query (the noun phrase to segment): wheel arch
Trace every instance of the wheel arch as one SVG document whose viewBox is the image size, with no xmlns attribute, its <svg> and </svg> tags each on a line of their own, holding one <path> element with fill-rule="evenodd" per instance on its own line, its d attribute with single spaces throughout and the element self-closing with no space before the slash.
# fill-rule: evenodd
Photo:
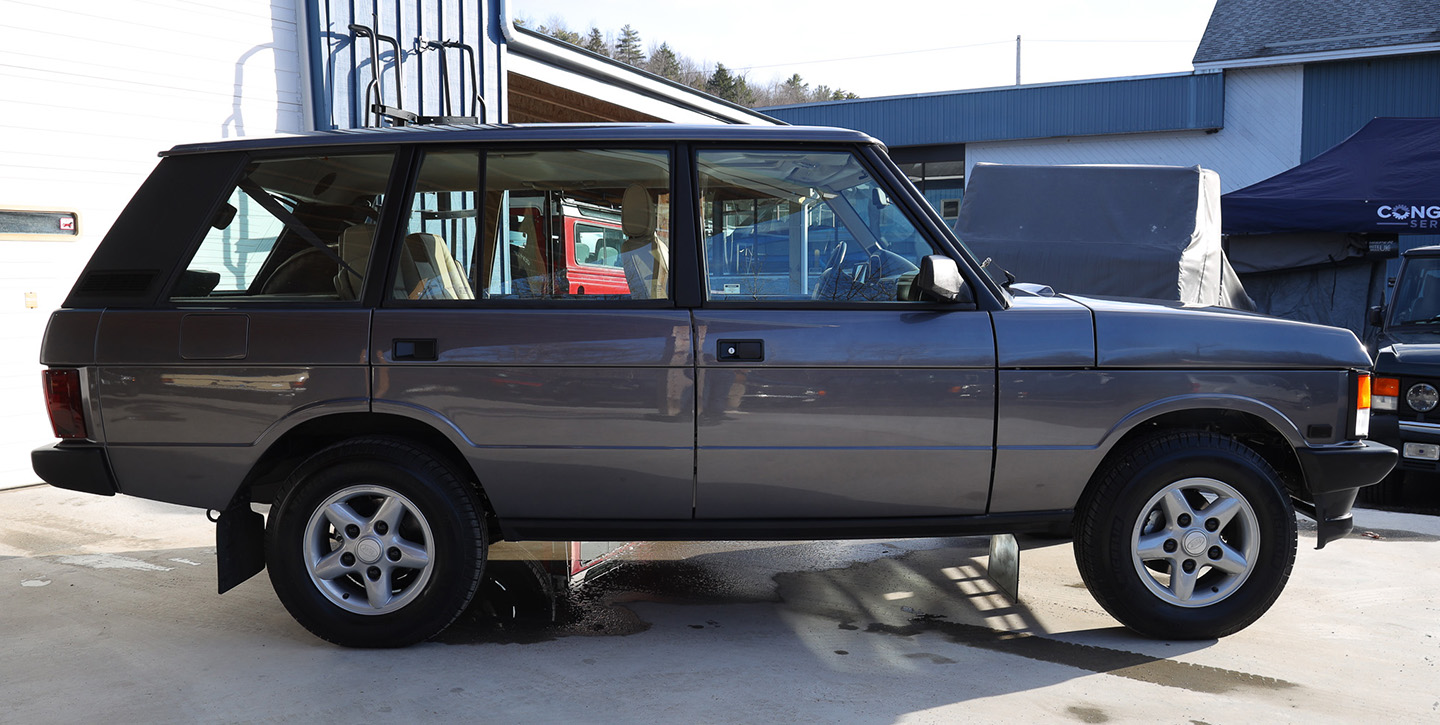
<svg viewBox="0 0 1440 725">
<path fill-rule="evenodd" d="M 365 436 L 384 436 L 397 438 L 418 444 L 437 454 L 458 471 L 465 474 L 487 515 L 494 518 L 494 512 L 476 472 L 462 452 L 463 440 L 454 430 L 447 433 L 431 422 L 408 416 L 389 412 L 340 412 L 305 420 L 277 435 L 272 441 L 263 444 L 265 451 L 257 460 L 236 494 L 236 501 L 259 503 L 271 503 L 281 484 L 310 456 L 326 447 L 345 440 Z"/>
<path fill-rule="evenodd" d="M 1296 444 L 1303 445 L 1303 439 L 1294 424 L 1276 409 L 1252 399 L 1228 396 L 1208 399 L 1180 398 L 1161 401 L 1134 412 L 1109 431 L 1101 448 L 1105 452 L 1086 484 L 1081 499 L 1093 491 L 1099 480 L 1114 462 L 1141 441 L 1170 432 L 1183 431 L 1205 431 L 1233 437 L 1265 459 L 1281 476 L 1289 495 L 1296 496 L 1304 492 L 1304 473 L 1295 451 Z"/>
</svg>

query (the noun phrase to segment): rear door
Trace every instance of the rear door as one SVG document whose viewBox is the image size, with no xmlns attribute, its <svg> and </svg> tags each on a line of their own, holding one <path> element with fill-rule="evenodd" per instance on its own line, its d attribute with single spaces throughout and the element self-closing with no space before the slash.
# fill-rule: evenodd
<svg viewBox="0 0 1440 725">
<path fill-rule="evenodd" d="M 921 257 L 937 253 L 858 156 L 848 151 L 783 152 L 760 149 L 716 149 L 697 152 L 706 302 L 695 314 L 697 362 L 697 517 L 703 519 L 778 518 L 811 519 L 911 517 L 983 513 L 986 509 L 992 463 L 995 398 L 994 338 L 988 313 L 965 306 L 915 301 L 911 286 Z"/>
<path fill-rule="evenodd" d="M 374 316 L 374 411 L 411 417 L 450 432 L 464 450 L 497 513 L 504 519 L 690 519 L 693 505 L 694 405 L 693 338 L 689 311 L 675 308 L 668 275 L 672 152 L 664 148 L 484 149 L 472 147 L 428 150 L 421 160 L 406 224 L 397 243 L 385 302 Z M 559 244 L 573 239 L 562 204 L 581 203 L 602 217 L 624 219 L 626 248 L 611 255 L 633 259 L 632 265 L 607 264 L 611 284 L 572 284 L 565 262 L 572 255 Z M 604 242 L 604 231 L 587 239 Z"/>
</svg>

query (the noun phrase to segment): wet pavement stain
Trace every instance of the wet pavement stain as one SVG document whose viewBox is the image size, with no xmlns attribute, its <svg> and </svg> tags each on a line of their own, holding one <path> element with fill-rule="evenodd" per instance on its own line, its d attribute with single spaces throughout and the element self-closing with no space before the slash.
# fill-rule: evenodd
<svg viewBox="0 0 1440 725">
<path fill-rule="evenodd" d="M 1067 712 L 1074 717 L 1084 723 L 1104 723 L 1110 720 L 1109 716 L 1103 711 L 1098 708 L 1087 706 L 1076 706 L 1067 707 Z"/>
<path fill-rule="evenodd" d="M 793 611 L 836 621 L 838 629 L 899 637 L 936 633 L 955 644 L 1143 682 L 1210 694 L 1223 694 L 1243 689 L 1280 690 L 1298 687 L 1289 681 L 1203 665 L 1190 664 L 1118 649 L 1068 642 L 1032 634 L 1040 625 L 1023 605 L 1012 604 L 984 612 L 987 617 L 1002 614 L 1011 620 L 1011 630 L 953 620 L 977 615 L 978 598 L 994 594 L 964 594 L 956 584 L 974 586 L 984 578 L 978 551 L 967 545 L 914 550 L 832 569 L 777 572 L 773 565 L 785 559 L 783 550 L 714 552 L 688 557 L 625 561 L 578 587 L 553 587 L 547 574 L 534 562 L 498 561 L 487 567 L 487 580 L 471 607 L 435 641 L 448 644 L 536 643 L 574 636 L 625 636 L 647 631 L 652 626 L 626 605 L 637 602 L 710 605 L 772 603 Z M 906 656 L 935 664 L 953 664 L 953 660 L 930 652 Z M 722 626 L 715 619 L 686 626 L 697 631 Z M 770 576 L 755 576 L 755 569 L 768 567 Z M 894 593 L 904 594 L 904 600 L 887 601 Z"/>
<path fill-rule="evenodd" d="M 520 562 L 499 561 L 487 564 L 486 581 L 470 607 L 433 641 L 448 644 L 529 644 L 573 636 L 626 636 L 646 631 L 652 626 L 625 605 L 634 602 L 667 603 L 742 604 L 778 601 L 772 594 L 741 587 L 705 567 L 683 560 L 629 561 L 578 587 L 553 589 L 548 583 L 548 576 L 536 566 Z M 687 625 L 693 629 L 719 628 L 721 623 L 709 619 L 703 624 Z"/>
</svg>

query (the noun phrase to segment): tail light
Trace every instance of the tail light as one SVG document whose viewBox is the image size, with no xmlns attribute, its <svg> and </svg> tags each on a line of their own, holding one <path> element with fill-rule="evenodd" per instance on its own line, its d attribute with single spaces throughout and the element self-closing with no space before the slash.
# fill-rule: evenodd
<svg viewBox="0 0 1440 725">
<path fill-rule="evenodd" d="M 1364 438 L 1368 436 L 1372 400 L 1371 375 L 1362 373 L 1355 376 L 1357 380 L 1356 397 L 1356 409 L 1354 429 L 1355 438 Z"/>
<path fill-rule="evenodd" d="M 1374 410 L 1396 410 L 1398 406 L 1398 401 L 1400 389 L 1400 381 L 1396 378 L 1374 377 L 1372 381 L 1372 404 Z"/>
<path fill-rule="evenodd" d="M 44 371 L 44 387 L 47 406 L 55 436 L 62 439 L 82 439 L 88 437 L 84 413 L 79 371 L 74 369 L 49 369 Z"/>
</svg>

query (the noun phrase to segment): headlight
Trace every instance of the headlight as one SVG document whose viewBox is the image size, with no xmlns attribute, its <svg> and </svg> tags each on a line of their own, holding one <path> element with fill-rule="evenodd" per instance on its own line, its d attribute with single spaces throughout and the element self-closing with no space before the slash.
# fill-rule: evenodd
<svg viewBox="0 0 1440 725">
<path fill-rule="evenodd" d="M 1427 412 L 1435 408 L 1440 401 L 1440 392 L 1432 385 L 1425 383 L 1419 383 L 1410 387 L 1406 395 L 1406 402 L 1413 409 L 1419 412 Z"/>
</svg>

